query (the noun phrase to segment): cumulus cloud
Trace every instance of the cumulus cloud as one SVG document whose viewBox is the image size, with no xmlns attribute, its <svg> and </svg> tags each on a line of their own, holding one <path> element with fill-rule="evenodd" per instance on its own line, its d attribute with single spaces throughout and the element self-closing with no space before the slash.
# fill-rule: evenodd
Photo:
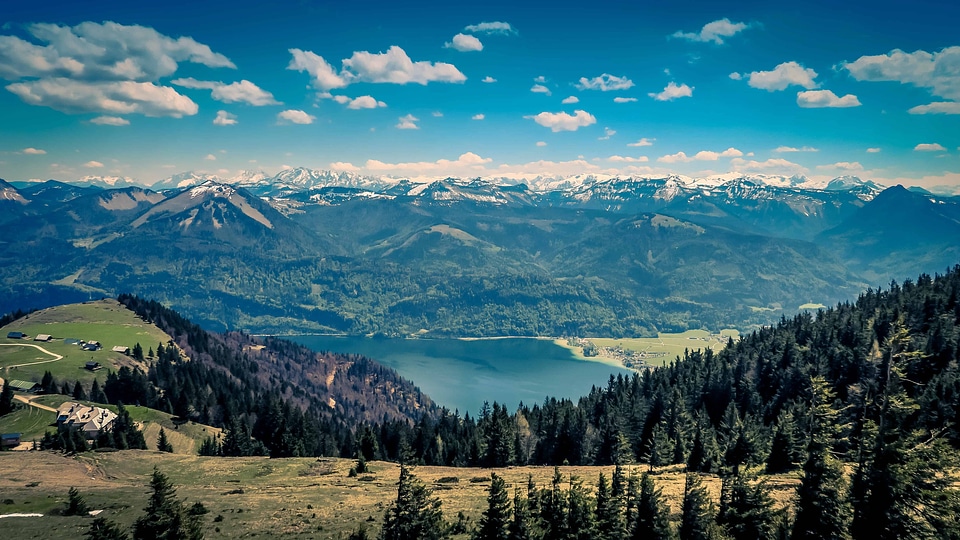
<svg viewBox="0 0 960 540">
<path fill-rule="evenodd" d="M 798 92 L 797 97 L 797 104 L 803 108 L 845 108 L 862 106 L 856 95 L 851 94 L 847 94 L 840 98 L 830 90 L 810 90 Z"/>
<path fill-rule="evenodd" d="M 920 105 L 913 107 L 908 110 L 908 114 L 960 114 L 960 102 L 934 102 L 926 105 Z"/>
<path fill-rule="evenodd" d="M 352 99 L 348 99 L 347 109 L 368 109 L 383 108 L 387 106 L 385 102 L 377 100 L 371 96 L 365 95 Z"/>
<path fill-rule="evenodd" d="M 561 101 L 562 104 L 574 104 L 579 102 L 580 101 L 578 97 L 574 96 L 571 95 Z"/>
<path fill-rule="evenodd" d="M 628 77 L 618 77 L 604 72 L 602 75 L 589 79 L 585 77 L 581 77 L 575 86 L 581 90 L 595 90 L 606 91 L 625 90 L 634 86 L 634 84 Z"/>
<path fill-rule="evenodd" d="M 629 147 L 640 147 L 651 146 L 655 143 L 653 143 L 656 139 L 641 138 L 641 139 L 635 142 L 626 144 Z"/>
<path fill-rule="evenodd" d="M 524 116 L 524 118 L 533 120 L 539 125 L 550 128 L 553 132 L 568 131 L 575 131 L 582 127 L 588 126 L 596 123 L 596 118 L 591 114 L 583 110 L 575 110 L 573 115 L 563 112 L 556 113 L 546 112 L 542 112 L 533 116 Z"/>
<path fill-rule="evenodd" d="M 494 83 L 498 80 L 490 76 L 486 76 L 481 82 L 486 83 Z"/>
<path fill-rule="evenodd" d="M 420 128 L 416 123 L 420 120 L 412 114 L 408 114 L 398 119 L 398 123 L 395 127 L 398 129 L 411 129 L 415 130 Z"/>
<path fill-rule="evenodd" d="M 684 97 L 692 97 L 693 88 L 685 84 L 677 85 L 673 82 L 670 82 L 661 93 L 649 93 L 648 95 L 652 98 L 658 101 L 669 101 Z"/>
<path fill-rule="evenodd" d="M 358 82 L 403 84 L 413 83 L 425 85 L 431 82 L 461 83 L 467 79 L 454 65 L 448 63 L 423 61 L 413 62 L 405 51 L 397 46 L 391 46 L 385 53 L 371 53 L 367 51 L 357 51 L 349 58 L 341 60 L 342 68 L 339 73 L 322 57 L 310 51 L 303 51 L 299 49 L 289 49 L 292 59 L 287 69 L 308 73 L 313 79 L 314 87 L 324 91 L 339 88 Z"/>
<path fill-rule="evenodd" d="M 182 78 L 171 81 L 172 84 L 193 89 L 207 89 L 212 91 L 212 99 L 226 103 L 234 103 L 241 102 L 256 106 L 276 105 L 280 104 L 271 93 L 264 90 L 248 80 L 244 80 L 228 84 L 221 82 L 197 80 L 193 78 Z"/>
<path fill-rule="evenodd" d="M 106 115 L 102 116 L 96 117 L 90 120 L 91 123 L 100 125 L 119 126 L 123 126 L 128 125 L 131 123 L 124 118 L 115 116 L 107 116 Z"/>
<path fill-rule="evenodd" d="M 236 116 L 223 110 L 219 110 L 213 122 L 214 125 L 223 126 L 234 125 L 238 123 Z"/>
<path fill-rule="evenodd" d="M 862 56 L 856 60 L 842 65 L 857 81 L 888 81 L 908 84 L 927 89 L 935 96 L 960 102 L 960 46 L 952 46 L 933 53 L 920 50 L 910 53 L 897 49 L 883 55 Z M 925 112 L 939 112 L 932 110 Z"/>
<path fill-rule="evenodd" d="M 92 160 L 83 164 L 84 167 L 89 168 L 103 168 L 104 164 L 100 162 Z"/>
<path fill-rule="evenodd" d="M 432 162 L 411 162 L 389 163 L 371 159 L 366 161 L 364 168 L 369 171 L 383 174 L 388 173 L 410 175 L 427 175 L 432 173 L 440 176 L 453 175 L 468 175 L 484 171 L 485 165 L 491 162 L 492 158 L 485 158 L 473 152 L 467 152 L 462 154 L 455 160 L 442 159 Z"/>
<path fill-rule="evenodd" d="M 870 147 L 872 148 L 867 148 L 866 151 L 868 153 L 877 153 L 881 152 L 881 148 L 877 147 Z"/>
<path fill-rule="evenodd" d="M 547 146 L 547 143 L 544 141 L 540 141 L 536 142 L 536 144 L 537 147 L 543 147 Z"/>
<path fill-rule="evenodd" d="M 837 169 L 845 171 L 859 171 L 865 168 L 858 162 L 837 162 L 837 163 L 826 165 L 821 165 L 816 168 L 821 169 Z"/>
<path fill-rule="evenodd" d="M 277 117 L 278 123 L 289 123 L 306 125 L 307 124 L 312 124 L 315 119 L 315 117 L 301 110 L 288 109 L 278 113 Z"/>
<path fill-rule="evenodd" d="M 196 114 L 198 110 L 197 104 L 170 87 L 161 86 L 148 82 L 118 81 L 96 82 L 81 81 L 60 77 L 27 81 L 10 84 L 5 88 L 29 104 L 48 107 L 67 113 L 85 113 L 89 112 L 115 114 L 131 114 L 136 113 L 154 117 L 168 116 L 177 118 Z"/>
<path fill-rule="evenodd" d="M 946 151 L 945 147 L 938 143 L 922 143 L 914 146 L 914 151 Z"/>
<path fill-rule="evenodd" d="M 598 140 L 608 140 L 617 133 L 616 132 L 616 131 L 608 127 L 604 127 L 604 135 L 598 138 Z"/>
<path fill-rule="evenodd" d="M 213 154 L 209 154 L 203 159 L 210 161 L 214 161 L 217 159 L 215 155 Z"/>
<path fill-rule="evenodd" d="M 737 172 L 755 172 L 779 174 L 800 174 L 808 172 L 807 168 L 795 163 L 782 158 L 772 158 L 765 161 L 747 160 L 738 157 L 731 159 L 730 164 Z"/>
<path fill-rule="evenodd" d="M 756 71 L 749 74 L 748 85 L 752 87 L 769 91 L 781 91 L 792 85 L 800 86 L 809 90 L 820 86 L 813 80 L 819 75 L 812 69 L 806 68 L 794 61 L 780 63 L 771 71 Z"/>
<path fill-rule="evenodd" d="M 481 113 L 480 113 L 472 116 L 472 120 L 483 120 L 485 119 L 485 115 Z"/>
<path fill-rule="evenodd" d="M 452 39 L 451 42 L 447 42 L 444 44 L 444 48 L 452 48 L 458 51 L 463 52 L 480 51 L 483 49 L 483 45 L 479 39 L 474 36 L 461 33 L 457 33 Z"/>
<path fill-rule="evenodd" d="M 780 153 L 806 152 L 818 152 L 819 149 L 812 147 L 806 146 L 798 147 L 780 146 L 773 150 L 773 152 Z"/>
<path fill-rule="evenodd" d="M 633 157 L 616 155 L 612 155 L 606 159 L 611 162 L 639 163 L 640 162 L 648 162 L 649 158 L 646 156 Z"/>
<path fill-rule="evenodd" d="M 733 80 L 738 80 L 736 81 L 742 80 L 743 75 L 737 72 L 733 72 L 729 74 L 729 78 Z"/>
<path fill-rule="evenodd" d="M 31 147 L 27 147 L 22 150 L 22 154 L 33 155 L 44 155 L 48 153 L 45 150 Z"/>
<path fill-rule="evenodd" d="M 634 97 L 615 97 L 613 100 L 614 102 L 619 104 L 622 103 L 627 103 L 634 102 L 638 101 L 638 99 Z"/>
<path fill-rule="evenodd" d="M 705 24 L 699 32 L 689 32 L 677 31 L 671 37 L 684 39 L 697 42 L 712 42 L 718 44 L 724 44 L 724 38 L 731 37 L 744 30 L 750 27 L 748 24 L 741 22 L 733 23 L 727 18 L 725 18 Z"/>
<path fill-rule="evenodd" d="M 534 93 L 542 93 L 548 96 L 552 95 L 552 93 L 547 87 L 540 84 L 536 84 L 531 87 L 530 91 Z"/>
<path fill-rule="evenodd" d="M 348 162 L 333 162 L 329 164 L 329 169 L 333 171 L 352 172 L 356 172 L 360 171 L 360 168 Z"/>
<path fill-rule="evenodd" d="M 658 158 L 657 159 L 658 162 L 667 163 L 685 163 L 690 162 L 694 160 L 694 158 L 687 156 L 684 151 L 677 152 L 679 153 L 665 155 Z"/>
<path fill-rule="evenodd" d="M 469 25 L 464 28 L 465 31 L 473 33 L 500 34 L 516 34 L 516 31 L 509 23 L 496 21 L 498 22 L 484 22 L 474 25 Z"/>
<path fill-rule="evenodd" d="M 701 151 L 693 156 L 693 160 L 704 161 L 715 161 L 722 157 L 740 157 L 744 154 L 738 149 L 732 147 L 721 152 L 707 151 Z"/>
</svg>

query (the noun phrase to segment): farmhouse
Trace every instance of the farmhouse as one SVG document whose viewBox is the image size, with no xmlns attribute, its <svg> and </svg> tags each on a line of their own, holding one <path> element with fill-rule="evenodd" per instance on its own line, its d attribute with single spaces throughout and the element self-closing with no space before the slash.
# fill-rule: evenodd
<svg viewBox="0 0 960 540">
<path fill-rule="evenodd" d="M 12 390 L 22 392 L 30 393 L 34 393 L 40 390 L 40 384 L 35 382 L 16 380 L 10 379 L 8 382 Z"/>
<path fill-rule="evenodd" d="M 130 355 L 130 348 L 125 346 L 113 346 L 112 351 L 126 355 Z"/>
<path fill-rule="evenodd" d="M 26 335 L 22 332 L 16 331 L 12 331 L 7 333 L 7 338 L 12 339 L 22 339 L 26 337 Z"/>
<path fill-rule="evenodd" d="M 90 371 L 96 371 L 102 368 L 102 366 L 99 362 L 93 361 L 87 361 L 84 368 Z"/>
<path fill-rule="evenodd" d="M 34 341 L 48 342 L 51 341 L 52 337 L 51 335 L 45 334 L 38 334 L 34 339 Z"/>
<path fill-rule="evenodd" d="M 81 346 L 82 350 L 87 351 L 98 351 L 102 348 L 101 344 L 97 341 L 88 341 L 86 342 L 81 342 Z"/>
<path fill-rule="evenodd" d="M 65 402 L 59 408 L 57 414 L 57 426 L 64 425 L 80 429 L 87 438 L 94 438 L 102 430 L 108 429 L 117 417 L 116 413 L 104 408 L 84 405 L 74 402 Z"/>
</svg>

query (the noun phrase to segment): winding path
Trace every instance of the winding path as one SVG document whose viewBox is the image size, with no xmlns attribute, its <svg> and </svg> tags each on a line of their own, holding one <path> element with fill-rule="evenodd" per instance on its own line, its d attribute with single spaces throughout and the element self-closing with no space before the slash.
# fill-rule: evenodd
<svg viewBox="0 0 960 540">
<path fill-rule="evenodd" d="M 54 362 L 62 359 L 63 356 L 51 352 L 37 345 L 22 343 L 18 343 L 16 344 L 0 344 L 0 346 L 15 347 L 32 347 L 44 353 L 54 357 L 52 360 L 48 360 L 7 366 L 7 369 L 11 368 L 42 364 Z"/>
</svg>

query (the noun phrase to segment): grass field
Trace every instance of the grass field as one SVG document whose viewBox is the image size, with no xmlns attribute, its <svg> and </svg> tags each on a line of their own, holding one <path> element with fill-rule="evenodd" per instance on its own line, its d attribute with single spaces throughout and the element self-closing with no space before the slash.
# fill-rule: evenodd
<svg viewBox="0 0 960 540">
<path fill-rule="evenodd" d="M 125 355 L 110 351 L 114 345 L 132 347 L 139 342 L 146 353 L 160 343 L 167 343 L 171 338 L 154 326 L 143 321 L 116 301 L 107 299 L 98 301 L 54 307 L 36 312 L 0 328 L 0 353 L 0 377 L 39 382 L 45 371 L 50 371 L 58 381 L 71 381 L 80 380 L 87 386 L 96 378 L 105 379 L 105 371 L 92 372 L 83 368 L 87 361 L 97 361 L 107 369 L 115 370 L 124 365 L 132 365 L 134 361 Z M 76 345 L 69 345 L 63 342 L 63 338 L 70 338 L 99 341 L 103 346 L 103 351 L 83 351 Z M 25 332 L 30 338 L 25 340 L 9 339 L 5 336 L 11 331 Z M 50 334 L 54 339 L 49 342 L 35 342 L 31 339 L 38 334 Z M 64 356 L 61 360 L 46 362 L 56 357 L 25 345 L 36 345 L 55 355 Z M 11 367 L 22 363 L 45 362 L 33 365 Z"/>
<path fill-rule="evenodd" d="M 89 525 L 90 518 L 50 515 L 65 504 L 69 487 L 77 487 L 93 509 L 105 509 L 104 516 L 128 526 L 140 515 L 147 499 L 149 475 L 155 465 L 178 486 L 178 495 L 190 504 L 200 499 L 210 512 L 204 518 L 207 539 L 285 537 L 332 539 L 343 537 L 364 522 L 377 534 L 384 511 L 395 497 L 399 468 L 393 463 L 371 462 L 372 473 L 353 478 L 347 474 L 354 461 L 328 458 L 213 458 L 142 451 L 125 451 L 109 453 L 89 453 L 73 458 L 47 452 L 0 453 L 0 493 L 13 504 L 0 504 L 0 514 L 36 512 L 46 514 L 40 518 L 7 518 L 1 523 L 6 537 L 21 539 L 61 539 L 80 537 Z M 454 521 L 461 510 L 474 526 L 485 505 L 491 469 L 417 467 L 413 473 L 432 488 L 442 501 L 445 520 Z M 510 494 L 515 486 L 524 487 L 530 474 L 538 486 L 548 486 L 554 470 L 549 467 L 516 467 L 494 470 L 506 480 Z M 679 518 L 683 484 L 682 471 L 665 469 L 654 478 L 667 497 L 674 518 Z M 787 505 L 798 482 L 796 475 L 769 478 L 768 482 L 779 505 Z M 594 488 L 600 471 L 610 477 L 611 467 L 560 467 L 565 483 L 572 473 L 588 486 Z M 705 482 L 715 503 L 719 497 L 720 479 L 707 475 Z"/>
<path fill-rule="evenodd" d="M 601 356 L 613 356 L 619 359 L 631 358 L 635 359 L 641 358 L 646 365 L 661 366 L 669 363 L 678 357 L 682 357 L 685 350 L 705 349 L 709 348 L 717 352 L 727 345 L 728 338 L 739 339 L 739 334 L 737 330 L 728 329 L 722 331 L 718 334 L 712 334 L 704 330 L 691 330 L 681 333 L 660 333 L 657 338 L 586 338 L 601 350 Z M 623 353 L 611 349 L 622 349 Z"/>
</svg>

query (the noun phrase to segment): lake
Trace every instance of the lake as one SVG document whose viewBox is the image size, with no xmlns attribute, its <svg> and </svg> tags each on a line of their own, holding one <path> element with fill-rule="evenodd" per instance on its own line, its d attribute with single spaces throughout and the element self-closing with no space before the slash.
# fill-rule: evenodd
<svg viewBox="0 0 960 540">
<path fill-rule="evenodd" d="M 605 387 L 610 374 L 630 374 L 628 370 L 577 358 L 572 351 L 545 339 L 513 338 L 473 340 L 441 339 L 392 339 L 328 336 L 298 336 L 288 338 L 313 350 L 362 354 L 396 370 L 403 376 L 415 382 L 420 389 L 442 406 L 475 416 L 485 401 L 506 404 L 509 410 L 515 409 L 520 402 L 529 405 L 543 402 L 545 397 L 568 398 L 575 400 L 589 392 L 593 385 Z"/>
</svg>

